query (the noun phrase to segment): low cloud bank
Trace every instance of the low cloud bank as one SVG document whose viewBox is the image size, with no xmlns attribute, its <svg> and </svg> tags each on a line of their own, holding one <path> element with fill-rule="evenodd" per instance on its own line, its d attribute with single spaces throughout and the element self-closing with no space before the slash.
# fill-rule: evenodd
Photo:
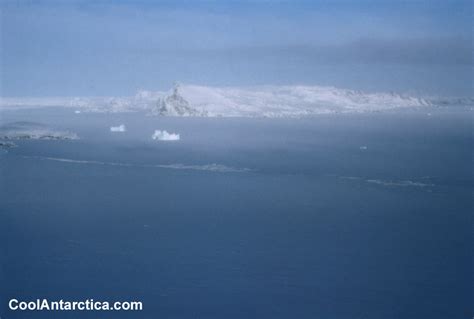
<svg viewBox="0 0 474 319">
<path fill-rule="evenodd" d="M 180 140 L 180 134 L 170 133 L 165 130 L 161 131 L 162 130 L 155 130 L 154 134 L 152 135 L 152 139 L 162 141 L 176 141 Z"/>
<path fill-rule="evenodd" d="M 113 132 L 125 132 L 126 130 L 126 128 L 124 124 L 122 124 L 118 126 L 114 126 L 110 127 L 110 131 Z"/>
</svg>

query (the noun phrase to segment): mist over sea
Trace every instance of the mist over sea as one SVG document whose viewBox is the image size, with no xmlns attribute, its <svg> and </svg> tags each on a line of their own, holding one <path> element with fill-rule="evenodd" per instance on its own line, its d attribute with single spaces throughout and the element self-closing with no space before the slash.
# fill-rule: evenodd
<svg viewBox="0 0 474 319">
<path fill-rule="evenodd" d="M 14 140 L 17 146 L 0 149 L 0 245 L 1 251 L 0 294 L 6 299 L 123 300 L 141 300 L 145 306 L 142 312 L 80 313 L 81 318 L 364 318 L 469 318 L 472 314 L 472 227 L 473 223 L 472 114 L 470 107 L 458 107 L 396 110 L 379 113 L 331 114 L 299 119 L 150 117 L 143 113 L 76 113 L 66 108 L 55 108 L 2 111 L 1 124 L 41 125 L 75 133 L 80 139 L 60 140 Z M 8 312 L 3 302 L 1 312 L 8 313 L 8 318 L 78 318 L 78 312 Z M 156 130 L 179 134 L 179 140 L 163 141 L 151 138 Z"/>
</svg>

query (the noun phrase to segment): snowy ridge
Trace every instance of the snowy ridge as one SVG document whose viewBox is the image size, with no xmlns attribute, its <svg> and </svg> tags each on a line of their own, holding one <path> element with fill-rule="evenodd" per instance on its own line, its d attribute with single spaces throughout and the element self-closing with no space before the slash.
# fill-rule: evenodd
<svg viewBox="0 0 474 319">
<path fill-rule="evenodd" d="M 331 113 L 374 112 L 403 108 L 414 108 L 445 105 L 449 104 L 452 100 L 433 100 L 393 93 L 369 93 L 332 87 L 314 86 L 268 86 L 246 87 L 215 87 L 192 85 L 177 85 L 170 91 L 139 91 L 135 96 L 127 97 L 87 97 L 65 98 L 0 98 L 0 108 L 24 108 L 56 106 L 73 108 L 82 112 L 135 112 L 140 111 L 157 116 L 193 116 L 226 117 L 300 117 Z M 461 101 L 456 100 L 452 103 L 469 103 L 473 100 Z"/>
<path fill-rule="evenodd" d="M 369 94 L 356 91 L 339 89 L 331 87 L 307 86 L 267 86 L 251 88 L 217 88 L 189 85 L 183 87 L 181 94 L 187 100 L 192 102 L 193 107 L 202 112 L 206 112 L 210 116 L 276 117 L 301 117 L 327 113 L 379 111 L 403 107 L 419 107 L 430 106 L 429 102 L 423 99 L 403 96 L 398 94 L 386 93 L 377 93 Z"/>
</svg>

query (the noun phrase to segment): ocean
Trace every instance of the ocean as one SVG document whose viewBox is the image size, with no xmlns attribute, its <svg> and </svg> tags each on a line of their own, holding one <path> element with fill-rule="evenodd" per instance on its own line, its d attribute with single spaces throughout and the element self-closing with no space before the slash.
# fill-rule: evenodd
<svg viewBox="0 0 474 319">
<path fill-rule="evenodd" d="M 0 150 L 0 294 L 4 299 L 35 300 L 39 298 L 59 300 L 143 301 L 143 310 L 138 312 L 58 312 L 10 311 L 5 301 L 0 306 L 1 318 L 189 318 L 243 319 L 280 318 L 350 318 L 371 319 L 470 318 L 473 314 L 473 113 L 467 107 L 373 113 L 321 115 L 304 119 L 186 118 L 154 117 L 139 113 L 75 113 L 65 108 L 1 111 L 0 123 L 35 122 L 77 133 L 79 140 L 14 140 L 18 147 Z M 180 141 L 158 141 L 150 138 L 156 129 L 180 134 Z M 110 132 L 110 126 L 126 125 L 126 132 Z"/>
</svg>

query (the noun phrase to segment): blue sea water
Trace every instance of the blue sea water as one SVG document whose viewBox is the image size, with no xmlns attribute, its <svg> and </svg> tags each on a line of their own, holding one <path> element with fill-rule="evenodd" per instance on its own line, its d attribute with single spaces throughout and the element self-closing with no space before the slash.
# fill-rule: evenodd
<svg viewBox="0 0 474 319">
<path fill-rule="evenodd" d="M 267 119 L 179 118 L 148 117 L 140 113 L 118 114 L 73 113 L 63 109 L 2 111 L 1 122 L 33 121 L 77 132 L 81 139 L 64 141 L 26 140 L 17 142 L 18 147 L 0 153 L 0 317 L 5 318 L 355 318 L 373 319 L 390 318 L 470 318 L 473 314 L 473 148 L 472 113 L 469 109 L 417 111 L 319 116 L 311 119 Z M 10 298 L 29 300 L 40 298 L 71 300 L 142 300 L 144 309 L 140 312 L 14 312 L 7 309 Z M 179 133 L 182 140 L 175 142 L 153 141 L 151 136 L 156 129 Z M 125 123 L 128 132 L 111 134 L 108 127 Z"/>
</svg>

